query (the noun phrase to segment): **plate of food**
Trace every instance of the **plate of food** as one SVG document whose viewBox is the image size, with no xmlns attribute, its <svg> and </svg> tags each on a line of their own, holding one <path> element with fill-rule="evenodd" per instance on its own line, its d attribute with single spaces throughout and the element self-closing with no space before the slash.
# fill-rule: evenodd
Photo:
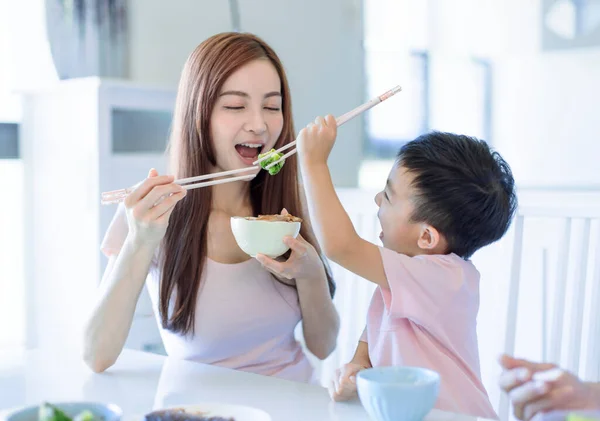
<svg viewBox="0 0 600 421">
<path fill-rule="evenodd" d="M 231 226 L 233 234 L 239 247 L 247 254 L 254 257 L 258 254 L 262 254 L 272 258 L 280 257 L 290 249 L 283 241 L 284 237 L 288 236 L 296 238 L 300 231 L 302 219 L 289 214 L 281 214 L 279 215 L 260 215 L 257 217 L 231 217 Z"/>
<path fill-rule="evenodd" d="M 206 403 L 187 406 L 180 406 L 169 408 L 155 410 L 145 415 L 143 421 L 271 421 L 270 415 L 264 411 L 257 408 L 246 406 L 221 403 Z"/>
</svg>

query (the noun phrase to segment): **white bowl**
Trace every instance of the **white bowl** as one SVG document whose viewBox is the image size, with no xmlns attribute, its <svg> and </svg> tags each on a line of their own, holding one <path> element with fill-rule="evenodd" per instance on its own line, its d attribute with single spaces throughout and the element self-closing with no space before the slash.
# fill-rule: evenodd
<svg viewBox="0 0 600 421">
<path fill-rule="evenodd" d="M 290 249 L 283 241 L 284 237 L 288 236 L 296 238 L 300 232 L 301 222 L 291 222 L 256 220 L 250 220 L 243 217 L 231 217 L 231 228 L 237 243 L 242 250 L 250 256 L 254 257 L 258 254 L 262 254 L 272 258 L 280 257 Z"/>
</svg>

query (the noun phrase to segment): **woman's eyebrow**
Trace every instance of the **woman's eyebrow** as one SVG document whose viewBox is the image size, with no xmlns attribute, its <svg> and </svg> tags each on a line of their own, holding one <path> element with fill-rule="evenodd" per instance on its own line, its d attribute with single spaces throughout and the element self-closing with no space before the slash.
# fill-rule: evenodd
<svg viewBox="0 0 600 421">
<path fill-rule="evenodd" d="M 247 93 L 242 91 L 233 90 L 229 90 L 231 91 L 227 91 L 223 92 L 219 95 L 220 97 L 229 95 L 238 96 L 246 98 L 248 98 L 251 96 Z M 280 97 L 282 96 L 280 92 L 276 91 L 272 91 L 264 95 L 264 98 L 276 97 L 276 96 Z"/>
</svg>

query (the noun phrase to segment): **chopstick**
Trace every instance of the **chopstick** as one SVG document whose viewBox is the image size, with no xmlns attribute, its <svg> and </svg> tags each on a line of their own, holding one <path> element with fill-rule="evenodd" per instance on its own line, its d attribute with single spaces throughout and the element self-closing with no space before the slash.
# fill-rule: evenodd
<svg viewBox="0 0 600 421">
<path fill-rule="evenodd" d="M 208 174 L 181 179 L 175 180 L 174 183 L 177 184 L 184 184 L 213 178 L 230 175 L 246 172 L 252 170 L 261 169 L 257 166 L 248 167 L 239 169 L 226 171 L 215 173 Z"/>
<path fill-rule="evenodd" d="M 261 169 L 257 166 L 244 168 L 191 177 L 175 180 L 174 183 L 182 185 L 182 187 L 188 190 L 242 180 L 249 180 L 255 177 L 255 174 L 227 178 L 205 182 L 190 184 L 185 184 L 209 179 L 246 172 L 253 170 Z M 105 192 L 102 193 L 101 202 L 102 205 L 116 204 L 121 202 L 132 192 L 137 188 L 137 184 L 136 186 L 128 188 Z"/>
<path fill-rule="evenodd" d="M 359 115 L 382 102 L 401 91 L 401 87 L 398 85 L 379 96 L 374 98 L 337 118 L 336 123 L 338 127 L 344 124 Z M 288 158 L 298 151 L 295 149 L 283 155 L 282 157 L 266 166 L 265 169 L 267 170 Z M 295 141 L 288 143 L 274 152 L 279 153 L 297 144 L 297 140 L 293 140 Z M 270 157 L 272 154 L 267 154 L 261 158 L 253 162 L 253 165 L 259 164 Z"/>
<path fill-rule="evenodd" d="M 234 181 L 244 180 L 248 180 L 252 179 L 257 175 L 244 175 L 246 176 L 241 176 L 225 178 L 224 179 L 216 180 L 188 185 L 181 186 L 187 190 L 189 190 L 208 186 L 222 184 Z M 253 167 L 248 167 L 251 168 Z"/>
</svg>

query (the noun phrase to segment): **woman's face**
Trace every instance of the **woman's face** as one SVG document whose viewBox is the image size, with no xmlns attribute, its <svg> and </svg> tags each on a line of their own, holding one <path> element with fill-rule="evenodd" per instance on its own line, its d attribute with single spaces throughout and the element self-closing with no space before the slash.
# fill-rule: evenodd
<svg viewBox="0 0 600 421">
<path fill-rule="evenodd" d="M 217 166 L 214 171 L 224 171 L 252 166 L 252 162 L 258 158 L 259 153 L 270 150 L 275 144 L 281 133 L 284 122 L 282 110 L 281 81 L 275 68 L 268 59 L 260 59 L 251 62 L 240 68 L 229 77 L 223 85 L 214 107 L 211 118 L 211 136 L 216 154 Z"/>
</svg>

